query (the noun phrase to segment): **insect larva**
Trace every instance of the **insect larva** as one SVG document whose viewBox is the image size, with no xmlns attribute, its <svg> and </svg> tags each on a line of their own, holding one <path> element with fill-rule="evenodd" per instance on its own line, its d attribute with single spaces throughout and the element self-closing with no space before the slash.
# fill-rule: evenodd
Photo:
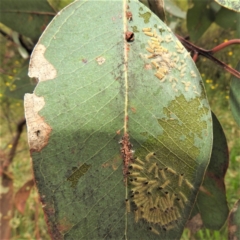
<svg viewBox="0 0 240 240">
<path fill-rule="evenodd" d="M 165 198 L 168 206 L 171 206 L 171 200 L 169 192 L 165 192 L 165 194 L 166 198 Z"/>
<path fill-rule="evenodd" d="M 175 68 L 175 66 L 176 66 L 174 62 L 170 62 L 169 65 L 171 68 Z"/>
<path fill-rule="evenodd" d="M 183 48 L 183 46 L 180 41 L 176 41 L 176 46 L 179 48 Z"/>
<path fill-rule="evenodd" d="M 159 202 L 161 209 L 165 210 L 165 208 L 166 210 L 168 206 L 167 205 L 166 198 L 165 197 L 161 197 L 159 201 Z"/>
<path fill-rule="evenodd" d="M 177 174 L 176 171 L 171 168 L 168 167 L 164 169 L 166 171 L 171 173 L 175 175 Z M 174 120 L 174 119 L 173 118 L 173 120 Z"/>
<path fill-rule="evenodd" d="M 162 67 L 161 69 L 165 75 L 166 74 L 169 72 L 169 68 L 167 67 Z"/>
<path fill-rule="evenodd" d="M 149 182 L 148 180 L 148 185 L 152 185 L 153 184 L 158 183 L 157 180 L 150 180 Z"/>
<path fill-rule="evenodd" d="M 146 194 L 144 193 L 140 194 L 135 194 L 134 197 L 134 201 L 137 200 L 138 200 L 138 201 L 146 198 Z"/>
<path fill-rule="evenodd" d="M 143 183 L 140 182 L 130 181 L 131 184 L 135 186 L 141 186 Z"/>
<path fill-rule="evenodd" d="M 184 49 L 178 49 L 177 52 L 179 53 L 183 53 L 184 51 Z"/>
<path fill-rule="evenodd" d="M 154 66 L 154 67 L 158 69 L 159 67 L 159 66 L 155 61 L 151 61 L 151 62 Z"/>
<path fill-rule="evenodd" d="M 188 201 L 187 197 L 181 192 L 178 193 L 180 194 L 182 198 L 185 203 Z"/>
<path fill-rule="evenodd" d="M 159 214 L 158 224 L 160 225 L 160 226 L 164 224 L 163 221 L 163 214 Z"/>
<path fill-rule="evenodd" d="M 135 210 L 134 211 L 134 217 L 136 224 L 139 220 L 140 214 L 140 211 L 137 209 Z"/>
<path fill-rule="evenodd" d="M 151 32 L 152 28 L 143 28 L 142 31 L 145 32 Z"/>
<path fill-rule="evenodd" d="M 145 197 L 145 198 L 139 200 L 139 199 L 134 200 L 134 203 L 138 206 L 144 205 L 148 200 L 146 196 Z"/>
<path fill-rule="evenodd" d="M 159 43 L 159 39 L 155 37 L 151 37 L 151 39 L 150 37 L 151 41 Z"/>
<path fill-rule="evenodd" d="M 186 68 L 182 68 L 181 70 L 181 74 L 184 74 L 186 72 Z"/>
<path fill-rule="evenodd" d="M 133 188 L 132 189 L 133 192 L 141 192 L 145 190 L 146 188 L 147 187 L 143 187 L 142 184 L 142 182 L 140 185 Z"/>
<path fill-rule="evenodd" d="M 180 174 L 179 177 L 178 186 L 181 187 L 182 186 L 183 178 L 184 174 Z"/>
<path fill-rule="evenodd" d="M 151 173 L 155 167 L 157 167 L 156 163 L 154 163 L 149 167 L 148 172 Z"/>
<path fill-rule="evenodd" d="M 184 77 L 186 75 L 182 73 L 181 75 L 180 73 L 180 77 Z M 186 89 L 185 88 L 185 90 L 186 90 Z"/>
<path fill-rule="evenodd" d="M 151 221 L 154 223 L 157 223 L 158 216 L 158 212 L 154 210 L 151 212 L 153 212 Z"/>
<path fill-rule="evenodd" d="M 161 196 L 157 196 L 155 199 L 154 203 L 154 207 L 156 207 L 157 208 L 159 203 L 160 197 Z"/>
<path fill-rule="evenodd" d="M 174 225 L 172 224 L 165 226 L 167 231 L 171 230 L 173 227 L 174 229 Z"/>
<path fill-rule="evenodd" d="M 179 56 L 177 56 L 172 60 L 176 63 L 179 61 Z"/>
<path fill-rule="evenodd" d="M 178 70 L 183 70 L 181 69 L 187 68 L 185 67 L 187 66 L 185 62 L 183 65 L 179 66 Z"/>
<path fill-rule="evenodd" d="M 130 172 L 129 175 L 132 176 L 136 176 L 140 175 L 140 172 Z"/>
<path fill-rule="evenodd" d="M 166 81 L 166 77 L 164 75 L 164 78 L 160 80 L 160 83 L 162 83 Z"/>
<path fill-rule="evenodd" d="M 153 58 L 156 56 L 153 54 L 147 56 L 148 59 Z"/>
<path fill-rule="evenodd" d="M 146 177 L 138 177 L 134 179 L 135 181 L 140 182 L 144 182 L 148 180 Z"/>
<path fill-rule="evenodd" d="M 154 50 L 152 48 L 146 47 L 146 50 L 151 53 L 154 53 Z"/>
<path fill-rule="evenodd" d="M 181 217 L 181 216 L 177 208 L 176 208 L 174 212 L 175 217 L 176 215 L 176 220 Z"/>
<path fill-rule="evenodd" d="M 168 211 L 166 214 L 168 222 L 168 224 L 172 222 L 173 220 L 173 216 L 171 211 Z"/>
<path fill-rule="evenodd" d="M 195 94 L 200 95 L 200 93 L 196 91 L 194 91 Z"/>
<path fill-rule="evenodd" d="M 158 36 L 156 30 L 154 28 L 153 33 L 154 37 L 157 37 Z"/>
<path fill-rule="evenodd" d="M 151 185 L 148 189 L 147 191 L 149 194 L 153 192 L 151 191 L 158 186 L 158 182 L 156 182 L 156 183 Z"/>
<path fill-rule="evenodd" d="M 189 55 L 190 57 L 190 52 L 186 52 L 184 55 L 184 58 L 188 57 Z"/>
<path fill-rule="evenodd" d="M 166 176 L 164 171 L 162 170 L 164 169 L 161 169 L 159 170 L 161 175 L 163 179 L 166 179 Z"/>
<path fill-rule="evenodd" d="M 145 30 L 144 34 L 148 36 L 153 37 L 155 35 L 151 32 L 146 32 Z"/>
<path fill-rule="evenodd" d="M 137 157 L 135 160 L 135 162 L 140 163 L 138 164 L 144 165 L 144 162 L 142 161 Z"/>
<path fill-rule="evenodd" d="M 151 196 L 149 199 L 149 208 L 152 209 L 154 208 L 153 198 Z"/>
<path fill-rule="evenodd" d="M 170 181 L 168 180 L 166 181 L 159 187 L 164 188 L 168 185 L 169 185 Z M 169 195 L 169 194 L 168 193 L 168 195 Z"/>
<path fill-rule="evenodd" d="M 195 73 L 192 71 L 191 74 L 192 77 L 197 77 Z"/>
<path fill-rule="evenodd" d="M 157 155 L 153 152 L 151 152 L 147 154 L 145 158 L 145 160 L 149 162 L 150 160 L 150 158 L 154 157 Z"/>
<path fill-rule="evenodd" d="M 165 225 L 167 223 L 167 219 L 165 214 L 162 214 L 161 217 L 162 223 L 161 224 Z"/>
<path fill-rule="evenodd" d="M 139 193 L 144 193 L 144 191 L 146 191 L 149 187 L 147 183 L 147 182 L 143 184 L 145 185 L 141 185 L 140 188 L 139 187 L 135 187 L 139 189 L 137 190 Z"/>
<path fill-rule="evenodd" d="M 129 213 L 130 211 L 130 201 L 127 199 L 125 199 L 126 207 L 126 212 Z"/>
<path fill-rule="evenodd" d="M 143 206 L 143 209 L 142 210 L 144 214 L 148 213 L 149 215 L 149 208 L 150 210 L 149 206 L 149 202 L 147 197 L 146 196 L 147 201 L 146 202 Z"/>
<path fill-rule="evenodd" d="M 163 52 L 161 49 L 157 49 L 156 51 L 155 49 L 155 55 L 160 56 L 164 53 Z"/>
<path fill-rule="evenodd" d="M 187 186 L 191 189 L 194 189 L 193 185 L 186 179 L 185 178 L 185 182 Z"/>
<path fill-rule="evenodd" d="M 158 235 L 160 235 L 159 231 L 158 231 L 154 228 L 153 227 L 149 227 L 149 230 L 154 233 Z"/>
<path fill-rule="evenodd" d="M 158 172 L 158 168 L 156 166 L 155 171 L 154 177 L 156 178 L 159 178 Z"/>
<path fill-rule="evenodd" d="M 129 167 L 131 169 L 143 170 L 143 167 L 137 164 L 132 163 Z"/>
</svg>

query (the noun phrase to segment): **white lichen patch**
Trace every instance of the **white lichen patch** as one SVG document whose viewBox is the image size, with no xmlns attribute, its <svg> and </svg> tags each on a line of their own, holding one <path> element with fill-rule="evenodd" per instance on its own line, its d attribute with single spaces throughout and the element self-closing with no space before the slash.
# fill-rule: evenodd
<svg viewBox="0 0 240 240">
<path fill-rule="evenodd" d="M 44 121 L 44 118 L 39 115 L 39 111 L 44 107 L 45 103 L 44 99 L 43 97 L 39 97 L 34 94 L 25 94 L 24 101 L 25 114 L 27 125 L 28 142 L 30 147 L 30 151 L 39 151 L 48 144 L 48 142 L 51 130 L 52 130 L 50 126 Z"/>
<path fill-rule="evenodd" d="M 40 81 L 44 81 L 53 79 L 57 76 L 57 72 L 53 65 L 45 58 L 44 54 L 46 50 L 46 48 L 45 46 L 41 44 L 37 44 L 36 47 L 35 47 L 30 60 L 28 76 L 32 78 L 37 78 L 39 82 Z"/>
</svg>

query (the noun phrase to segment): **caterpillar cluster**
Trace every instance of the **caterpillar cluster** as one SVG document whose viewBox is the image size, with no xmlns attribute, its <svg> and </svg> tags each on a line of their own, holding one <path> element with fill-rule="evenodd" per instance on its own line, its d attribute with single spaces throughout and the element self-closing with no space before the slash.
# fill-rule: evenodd
<svg viewBox="0 0 240 240">
<path fill-rule="evenodd" d="M 143 219 L 151 225 L 156 225 L 165 231 L 169 230 L 175 227 L 179 219 L 181 218 L 181 214 L 188 200 L 184 193 L 181 191 L 174 193 L 171 189 L 171 180 L 173 177 L 178 178 L 178 187 L 181 188 L 184 183 L 189 189 L 193 189 L 193 185 L 184 177 L 184 174 L 179 174 L 173 169 L 169 167 L 161 168 L 158 164 L 155 153 L 149 153 L 145 158 L 145 162 L 138 158 L 136 158 L 134 162 L 129 165 L 128 177 L 131 190 L 131 201 L 134 207 L 134 213 L 135 223 Z M 150 230 L 158 234 L 158 230 L 151 226 Z"/>
</svg>

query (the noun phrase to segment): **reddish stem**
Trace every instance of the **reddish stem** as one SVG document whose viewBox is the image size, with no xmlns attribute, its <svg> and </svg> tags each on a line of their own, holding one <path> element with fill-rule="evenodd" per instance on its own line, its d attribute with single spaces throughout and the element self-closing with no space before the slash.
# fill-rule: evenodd
<svg viewBox="0 0 240 240">
<path fill-rule="evenodd" d="M 227 71 L 233 75 L 238 78 L 240 78 L 240 72 L 232 68 L 225 63 L 219 60 L 213 56 L 211 50 L 206 50 L 195 45 L 188 41 L 184 38 L 178 35 L 176 35 L 181 42 L 185 48 L 192 52 L 197 52 L 199 56 L 200 55 L 201 55 L 211 60 L 217 64 L 222 67 Z M 231 43 L 226 46 L 233 44 L 234 43 Z M 219 47 L 218 45 L 218 48 L 220 51 Z M 224 45 L 225 47 L 226 45 L 226 44 Z M 223 46 L 222 47 L 223 49 Z"/>
<path fill-rule="evenodd" d="M 194 62 L 196 62 L 198 58 L 198 52 L 194 52 L 194 54 L 192 58 Z"/>
<path fill-rule="evenodd" d="M 230 40 L 226 42 L 222 43 L 215 47 L 211 50 L 208 52 L 213 54 L 233 44 L 240 44 L 240 39 L 233 39 L 231 40 Z"/>
</svg>

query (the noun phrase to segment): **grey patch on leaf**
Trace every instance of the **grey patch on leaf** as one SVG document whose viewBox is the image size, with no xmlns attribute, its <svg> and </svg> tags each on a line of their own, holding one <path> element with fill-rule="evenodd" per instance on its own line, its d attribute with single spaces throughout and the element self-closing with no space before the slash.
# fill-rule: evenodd
<svg viewBox="0 0 240 240">
<path fill-rule="evenodd" d="M 45 58 L 44 54 L 46 50 L 46 48 L 45 46 L 41 44 L 37 44 L 36 47 L 35 47 L 30 60 L 28 76 L 32 78 L 38 78 L 39 81 L 44 81 L 53 79 L 57 76 L 57 72 L 53 65 Z"/>
<path fill-rule="evenodd" d="M 193 219 L 188 220 L 185 226 L 187 228 L 194 234 L 202 228 L 203 228 L 203 223 L 202 218 L 199 212 L 198 214 L 197 214 L 193 217 L 191 218 Z"/>
<path fill-rule="evenodd" d="M 39 115 L 39 111 L 44 107 L 45 103 L 44 99 L 43 97 L 39 97 L 34 94 L 25 94 L 24 101 L 25 114 L 27 125 L 28 142 L 30 147 L 30 151 L 41 151 L 43 147 L 45 147 L 48 143 L 49 137 L 52 130 L 50 126 L 44 121 L 44 118 Z"/>
</svg>

